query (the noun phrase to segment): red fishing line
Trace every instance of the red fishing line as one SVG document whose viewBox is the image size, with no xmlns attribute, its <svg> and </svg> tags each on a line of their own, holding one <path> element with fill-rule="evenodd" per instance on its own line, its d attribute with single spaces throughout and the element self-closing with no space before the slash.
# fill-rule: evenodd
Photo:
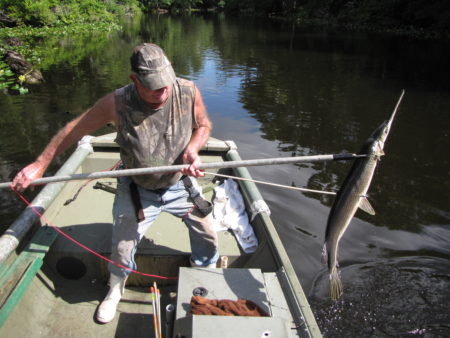
<svg viewBox="0 0 450 338">
<path fill-rule="evenodd" d="M 49 222 L 45 218 L 42 214 L 33 207 L 30 203 L 20 192 L 16 191 L 12 185 L 10 185 L 11 190 L 15 192 L 39 217 L 45 222 L 53 228 L 59 233 L 80 247 L 100 258 L 108 262 L 126 270 L 140 275 L 150 277 L 167 280 L 172 279 L 176 279 L 179 277 L 168 277 L 150 274 L 145 273 L 132 269 L 114 261 L 108 258 L 89 248 L 68 235 L 60 229 Z"/>
</svg>

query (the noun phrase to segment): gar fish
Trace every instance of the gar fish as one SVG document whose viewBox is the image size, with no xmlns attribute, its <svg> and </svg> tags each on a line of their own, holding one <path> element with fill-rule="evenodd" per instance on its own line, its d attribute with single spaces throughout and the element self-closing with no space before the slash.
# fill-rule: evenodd
<svg viewBox="0 0 450 338">
<path fill-rule="evenodd" d="M 343 291 L 342 283 L 337 269 L 338 265 L 337 259 L 338 245 L 340 239 L 346 230 L 357 209 L 360 208 L 372 215 L 376 214 L 374 210 L 367 199 L 366 195 L 373 177 L 375 169 L 380 158 L 384 153 L 383 148 L 391 127 L 394 118 L 404 94 L 403 90 L 390 118 L 382 123 L 371 135 L 366 141 L 361 149 L 360 154 L 365 154 L 366 157 L 356 159 L 353 164 L 345 180 L 337 194 L 329 215 L 328 217 L 325 238 L 325 242 L 322 253 L 322 262 L 328 265 L 330 277 L 330 295 L 331 299 L 336 300 L 342 295 Z"/>
</svg>

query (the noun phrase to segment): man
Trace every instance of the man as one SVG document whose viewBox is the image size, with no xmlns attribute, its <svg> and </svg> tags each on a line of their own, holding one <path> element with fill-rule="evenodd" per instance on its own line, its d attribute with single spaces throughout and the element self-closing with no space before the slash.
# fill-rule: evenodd
<svg viewBox="0 0 450 338">
<path fill-rule="evenodd" d="M 135 48 L 130 59 L 132 71 L 131 77 L 132 83 L 105 96 L 99 100 L 88 110 L 70 122 L 57 133 L 37 159 L 19 172 L 13 181 L 14 187 L 20 191 L 28 187 L 32 180 L 42 177 L 53 158 L 85 135 L 90 133 L 110 122 L 114 123 L 117 129 L 116 141 L 120 147 L 121 157 L 124 168 L 132 168 L 185 163 L 190 164 L 188 168 L 178 173 L 148 175 L 119 178 L 113 210 L 112 261 L 136 270 L 134 256 L 138 243 L 162 210 L 183 218 L 189 230 L 192 251 L 191 262 L 192 266 L 214 267 L 218 259 L 217 244 L 217 236 L 213 228 L 210 215 L 205 216 L 194 204 L 185 185 L 192 185 L 182 178 L 182 174 L 196 177 L 205 175 L 197 168 L 201 161 L 198 153 L 209 137 L 212 125 L 208 117 L 200 92 L 191 81 L 177 78 L 171 65 L 162 49 L 158 45 L 145 43 Z M 129 271 L 110 263 L 110 289 L 97 311 L 97 320 L 105 324 L 114 318 L 117 305 L 122 296 Z"/>
</svg>

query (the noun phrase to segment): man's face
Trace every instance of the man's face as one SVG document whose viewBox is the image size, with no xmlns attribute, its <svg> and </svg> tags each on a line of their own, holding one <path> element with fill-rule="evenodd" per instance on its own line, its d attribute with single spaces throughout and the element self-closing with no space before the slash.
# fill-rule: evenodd
<svg viewBox="0 0 450 338">
<path fill-rule="evenodd" d="M 151 90 L 144 86 L 135 74 L 132 78 L 137 88 L 139 94 L 142 99 L 146 102 L 153 105 L 160 105 L 164 103 L 167 99 L 169 97 L 172 86 L 168 86 L 155 90 Z"/>
<path fill-rule="evenodd" d="M 167 99 L 169 95 L 171 88 L 171 86 L 167 86 L 156 90 L 152 90 L 148 89 L 144 87 L 143 86 L 142 93 L 140 92 L 141 97 L 146 101 L 150 103 L 156 104 L 160 104 L 164 103 Z"/>
</svg>

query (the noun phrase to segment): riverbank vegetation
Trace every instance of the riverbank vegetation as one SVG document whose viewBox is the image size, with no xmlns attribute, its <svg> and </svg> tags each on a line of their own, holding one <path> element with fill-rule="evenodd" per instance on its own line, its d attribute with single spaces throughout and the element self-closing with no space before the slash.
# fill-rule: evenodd
<svg viewBox="0 0 450 338">
<path fill-rule="evenodd" d="M 107 1 L 99 0 L 67 0 L 63 1 L 53 0 L 36 0 L 30 1 L 0 0 L 0 6 L 3 16 L 6 16 L 9 20 L 3 23 L 10 26 L 21 26 L 25 25 L 34 27 L 51 26 L 86 23 L 105 22 L 114 22 L 116 15 L 135 11 L 139 6 L 138 0 L 111 0 Z"/>
<path fill-rule="evenodd" d="M 26 83 L 31 84 L 38 83 L 43 80 L 40 70 L 45 70 L 50 65 L 67 61 L 74 62 L 85 57 L 94 48 L 99 48 L 106 39 L 107 33 L 119 30 L 118 18 L 124 15 L 140 12 L 139 0 L 67 0 L 63 1 L 53 0 L 36 0 L 30 1 L 0 0 L 0 90 L 23 94 L 28 92 Z M 95 34 L 98 38 L 95 44 L 85 44 L 86 38 Z M 60 48 L 62 45 L 69 48 Z"/>
</svg>

